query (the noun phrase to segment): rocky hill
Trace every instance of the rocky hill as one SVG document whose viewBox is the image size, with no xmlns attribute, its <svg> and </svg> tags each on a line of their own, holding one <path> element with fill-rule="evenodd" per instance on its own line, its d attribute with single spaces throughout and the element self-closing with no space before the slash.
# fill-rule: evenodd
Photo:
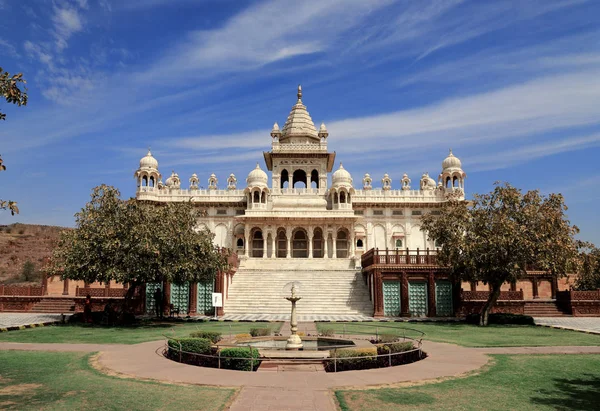
<svg viewBox="0 0 600 411">
<path fill-rule="evenodd" d="M 41 278 L 38 271 L 44 266 L 46 259 L 50 257 L 53 249 L 58 241 L 60 232 L 66 228 L 62 227 L 25 224 L 17 223 L 6 226 L 0 224 L 0 283 L 39 283 Z M 24 265 L 27 261 L 31 261 L 34 266 L 34 275 L 30 278 L 23 278 L 22 274 Z"/>
</svg>

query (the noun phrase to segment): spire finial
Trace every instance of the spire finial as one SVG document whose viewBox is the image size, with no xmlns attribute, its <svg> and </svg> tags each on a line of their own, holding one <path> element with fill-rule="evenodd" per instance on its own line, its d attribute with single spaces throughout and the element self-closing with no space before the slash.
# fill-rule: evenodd
<svg viewBox="0 0 600 411">
<path fill-rule="evenodd" d="M 453 155 L 452 150 L 450 147 L 449 151 L 449 155 Z"/>
<path fill-rule="evenodd" d="M 301 101 L 302 97 L 302 90 L 301 85 L 298 85 L 298 89 L 297 96 L 299 101 Z"/>
<path fill-rule="evenodd" d="M 151 148 L 152 147 L 148 146 L 148 151 L 147 155 L 149 156 L 153 155 L 151 153 Z"/>
</svg>

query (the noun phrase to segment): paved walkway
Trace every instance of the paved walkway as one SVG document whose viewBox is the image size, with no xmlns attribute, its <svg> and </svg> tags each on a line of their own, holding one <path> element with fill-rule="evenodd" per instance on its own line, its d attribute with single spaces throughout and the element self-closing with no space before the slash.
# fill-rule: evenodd
<svg viewBox="0 0 600 411">
<path fill-rule="evenodd" d="M 337 409 L 330 390 L 344 387 L 353 388 L 421 381 L 457 376 L 480 369 L 490 360 L 488 354 L 555 354 L 600 353 L 600 347 L 518 347 L 470 348 L 449 344 L 423 341 L 423 350 L 428 353 L 428 358 L 418 362 L 397 367 L 336 373 L 310 372 L 302 371 L 281 373 L 277 372 L 258 373 L 195 367 L 171 361 L 163 357 L 164 340 L 131 345 L 91 344 L 50 344 L 0 343 L 0 349 L 101 352 L 98 365 L 108 371 L 131 377 L 157 380 L 178 383 L 243 387 L 231 407 L 231 411 L 278 410 L 315 410 L 324 411 Z"/>
<path fill-rule="evenodd" d="M 0 313 L 0 328 L 24 326 L 35 324 L 39 324 L 55 322 L 62 320 L 62 314 L 25 313 Z M 71 314 L 65 314 L 66 319 Z"/>
<path fill-rule="evenodd" d="M 555 328 L 559 328 L 600 334 L 600 317 L 535 317 L 534 319 L 536 324 L 539 325 L 549 326 Z"/>
</svg>

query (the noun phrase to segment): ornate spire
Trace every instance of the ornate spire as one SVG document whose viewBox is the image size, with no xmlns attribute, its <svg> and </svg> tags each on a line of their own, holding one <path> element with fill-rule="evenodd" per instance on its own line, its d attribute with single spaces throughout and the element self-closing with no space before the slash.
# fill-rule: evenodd
<svg viewBox="0 0 600 411">
<path fill-rule="evenodd" d="M 302 90 L 300 85 L 298 88 L 298 100 L 292 109 L 281 131 L 281 135 L 280 142 L 284 142 L 291 137 L 298 137 L 298 140 L 305 141 L 307 137 L 317 143 L 320 138 L 312 119 L 301 99 L 302 97 Z"/>
<path fill-rule="evenodd" d="M 298 85 L 298 89 L 297 93 L 298 101 L 299 102 L 301 103 L 302 95 L 302 90 L 301 85 Z"/>
</svg>

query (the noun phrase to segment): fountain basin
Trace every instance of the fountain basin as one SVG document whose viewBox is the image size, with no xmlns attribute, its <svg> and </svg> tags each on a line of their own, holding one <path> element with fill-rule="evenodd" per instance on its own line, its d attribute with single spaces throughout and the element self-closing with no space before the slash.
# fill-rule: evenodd
<svg viewBox="0 0 600 411">
<path fill-rule="evenodd" d="M 303 348 L 299 351 L 327 351 L 334 348 L 342 348 L 355 347 L 355 343 L 353 341 L 344 339 L 321 337 L 303 337 L 302 340 Z M 250 346 L 259 350 L 259 351 L 266 350 L 272 351 L 277 350 L 285 350 L 287 343 L 287 337 L 270 337 L 264 338 L 258 338 L 239 340 L 235 340 L 235 345 L 247 347 Z"/>
</svg>

